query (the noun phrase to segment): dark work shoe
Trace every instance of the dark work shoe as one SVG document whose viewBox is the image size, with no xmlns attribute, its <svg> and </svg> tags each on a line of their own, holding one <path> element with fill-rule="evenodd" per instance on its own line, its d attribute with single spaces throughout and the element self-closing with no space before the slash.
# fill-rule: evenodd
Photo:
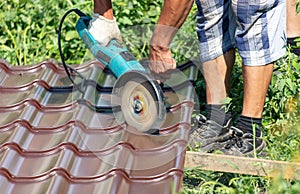
<svg viewBox="0 0 300 194">
<path fill-rule="evenodd" d="M 227 140 L 226 139 L 227 143 L 220 151 L 227 155 L 244 156 L 251 156 L 249 157 L 257 156 L 261 156 L 265 151 L 266 144 L 264 140 L 260 137 L 254 137 L 253 134 L 244 132 L 240 129 L 236 127 L 232 126 L 231 125 L 230 130 L 230 131 L 232 135 L 229 141 Z"/>
<path fill-rule="evenodd" d="M 203 152 L 210 152 L 216 149 L 221 149 L 227 142 L 231 137 L 231 132 L 230 134 L 229 128 L 231 125 L 231 118 L 224 127 L 212 120 L 207 120 L 205 116 L 204 116 L 200 114 L 196 116 L 196 120 L 198 121 L 198 128 L 196 128 L 190 132 L 189 141 L 189 146 L 192 148 L 198 148 Z"/>
</svg>

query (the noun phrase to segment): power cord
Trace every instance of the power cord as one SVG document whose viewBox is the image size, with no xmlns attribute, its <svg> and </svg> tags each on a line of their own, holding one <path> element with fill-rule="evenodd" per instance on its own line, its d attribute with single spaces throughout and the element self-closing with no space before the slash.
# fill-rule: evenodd
<svg viewBox="0 0 300 194">
<path fill-rule="evenodd" d="M 84 93 L 83 89 L 86 81 L 86 78 L 79 72 L 77 70 L 66 64 L 62 49 L 61 42 L 61 36 L 62 26 L 66 17 L 71 13 L 74 12 L 79 16 L 81 17 L 87 15 L 83 13 L 83 12 L 76 8 L 75 8 L 67 11 L 63 16 L 60 21 L 58 32 L 58 47 L 62 63 L 64 68 L 66 72 L 68 77 L 74 86 L 75 87 L 81 92 Z M 82 80 L 80 86 L 77 85 L 72 77 L 73 74 L 73 77 L 75 73 L 75 76 L 79 76 Z"/>
</svg>

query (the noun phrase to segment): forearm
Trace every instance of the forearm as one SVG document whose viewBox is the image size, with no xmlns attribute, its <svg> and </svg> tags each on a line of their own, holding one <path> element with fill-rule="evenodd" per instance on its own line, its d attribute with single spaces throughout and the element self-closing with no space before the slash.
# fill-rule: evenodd
<svg viewBox="0 0 300 194">
<path fill-rule="evenodd" d="M 97 13 L 108 19 L 112 20 L 113 18 L 113 13 L 111 0 L 94 0 L 94 13 Z"/>
<path fill-rule="evenodd" d="M 156 46 L 168 48 L 175 35 L 186 19 L 189 13 L 194 1 L 192 0 L 165 0 L 159 20 L 152 37 L 151 44 L 152 46 Z"/>
</svg>

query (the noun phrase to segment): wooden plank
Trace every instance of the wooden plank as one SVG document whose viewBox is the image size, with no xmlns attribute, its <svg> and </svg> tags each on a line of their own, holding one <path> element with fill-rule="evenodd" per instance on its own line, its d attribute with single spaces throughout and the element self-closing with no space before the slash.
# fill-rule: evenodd
<svg viewBox="0 0 300 194">
<path fill-rule="evenodd" d="M 234 173 L 272 177 L 276 177 L 281 174 L 285 179 L 293 179 L 300 180 L 300 163 L 294 162 L 290 162 L 269 160 L 256 158 L 244 157 L 231 156 L 227 155 L 215 154 L 195 152 L 187 151 L 185 159 L 185 167 L 187 168 L 198 167 L 205 170 Z"/>
</svg>

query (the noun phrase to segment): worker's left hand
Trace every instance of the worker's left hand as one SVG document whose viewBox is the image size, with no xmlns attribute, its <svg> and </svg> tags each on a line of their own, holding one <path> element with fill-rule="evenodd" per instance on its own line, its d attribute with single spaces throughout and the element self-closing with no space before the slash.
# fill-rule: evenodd
<svg viewBox="0 0 300 194">
<path fill-rule="evenodd" d="M 94 18 L 90 21 L 88 29 L 92 36 L 97 40 L 99 44 L 103 46 L 107 46 L 107 45 L 112 39 L 116 39 L 119 43 L 122 43 L 122 39 L 120 31 L 115 18 L 112 20 L 106 18 L 101 15 L 97 14 L 94 14 L 93 17 Z"/>
<path fill-rule="evenodd" d="M 176 68 L 176 62 L 172 55 L 171 50 L 168 48 L 159 46 L 151 45 L 150 48 L 150 54 L 149 58 L 150 62 L 150 66 L 149 67 L 153 74 L 156 79 L 162 82 L 170 78 L 171 72 L 173 70 Z"/>
</svg>

